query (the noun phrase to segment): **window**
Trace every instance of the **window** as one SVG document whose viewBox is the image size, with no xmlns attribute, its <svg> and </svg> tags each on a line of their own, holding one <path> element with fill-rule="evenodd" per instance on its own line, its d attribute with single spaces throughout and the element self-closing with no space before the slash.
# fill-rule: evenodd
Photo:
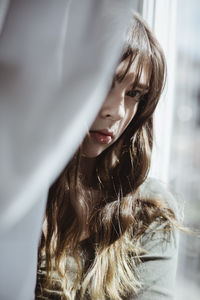
<svg viewBox="0 0 200 300">
<path fill-rule="evenodd" d="M 154 31 L 165 52 L 168 70 L 168 75 L 167 84 L 155 117 L 155 144 L 151 172 L 151 176 L 154 176 L 169 184 L 173 189 L 185 203 L 185 224 L 196 229 L 200 228 L 200 120 L 200 42 L 199 38 L 200 26 L 200 2 L 196 0 L 191 1 L 171 0 L 159 1 L 161 0 L 143 0 L 139 10 L 143 15 Z M 200 292 L 200 242 L 198 238 L 187 234 L 181 234 L 179 257 L 179 263 L 177 281 L 177 291 L 176 300 L 195 300 L 199 298 Z"/>
</svg>

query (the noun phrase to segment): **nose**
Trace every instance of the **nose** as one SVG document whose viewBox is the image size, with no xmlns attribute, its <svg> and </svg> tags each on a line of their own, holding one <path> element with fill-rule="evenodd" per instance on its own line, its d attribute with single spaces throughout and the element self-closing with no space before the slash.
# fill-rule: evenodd
<svg viewBox="0 0 200 300">
<path fill-rule="evenodd" d="M 101 118 L 108 118 L 115 121 L 123 119 L 125 115 L 125 104 L 124 93 L 122 90 L 118 89 L 114 90 L 111 90 L 106 98 L 102 107 L 99 114 Z"/>
</svg>

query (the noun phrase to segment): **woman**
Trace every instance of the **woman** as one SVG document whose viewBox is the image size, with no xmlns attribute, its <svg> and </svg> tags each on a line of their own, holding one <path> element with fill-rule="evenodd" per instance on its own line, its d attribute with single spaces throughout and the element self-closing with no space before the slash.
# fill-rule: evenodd
<svg viewBox="0 0 200 300">
<path fill-rule="evenodd" d="M 83 142 L 69 163 L 49 191 L 46 213 L 39 249 L 38 272 L 36 291 L 36 299 L 133 299 L 152 300 L 171 299 L 172 288 L 176 262 L 176 243 L 174 226 L 176 222 L 174 198 L 157 181 L 146 178 L 149 170 L 153 140 L 153 114 L 159 99 L 165 80 L 165 61 L 163 53 L 154 36 L 138 15 L 134 15 L 133 21 L 128 32 L 121 59 L 116 69 L 110 90 L 100 111 Z"/>
</svg>

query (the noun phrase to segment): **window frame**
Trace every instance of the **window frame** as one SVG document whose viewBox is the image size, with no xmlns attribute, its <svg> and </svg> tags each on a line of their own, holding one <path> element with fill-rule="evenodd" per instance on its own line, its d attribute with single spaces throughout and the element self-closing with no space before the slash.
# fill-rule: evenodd
<svg viewBox="0 0 200 300">
<path fill-rule="evenodd" d="M 165 88 L 162 95 L 155 113 L 154 128 L 154 144 L 152 156 L 152 162 L 150 172 L 150 177 L 155 177 L 164 182 L 169 184 L 169 167 L 171 143 L 172 128 L 173 124 L 174 106 L 175 82 L 176 54 L 176 22 L 177 0 L 167 0 L 163 1 L 159 0 L 142 0 L 139 11 L 155 34 L 164 51 L 167 65 L 167 78 Z"/>
</svg>

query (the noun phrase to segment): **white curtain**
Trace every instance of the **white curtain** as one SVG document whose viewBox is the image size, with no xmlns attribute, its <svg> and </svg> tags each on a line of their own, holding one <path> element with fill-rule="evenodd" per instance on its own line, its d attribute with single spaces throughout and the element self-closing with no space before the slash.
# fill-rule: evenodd
<svg viewBox="0 0 200 300">
<path fill-rule="evenodd" d="M 68 161 L 89 127 L 105 97 L 122 47 L 124 36 L 130 17 L 131 8 L 137 9 L 139 1 L 133 0 L 71 0 L 32 0 L 0 0 L 0 150 L 0 167 L 1 171 L 0 186 L 0 300 L 23 300 L 33 299 L 36 273 L 37 255 L 37 248 L 48 188 L 53 181 Z"/>
</svg>

